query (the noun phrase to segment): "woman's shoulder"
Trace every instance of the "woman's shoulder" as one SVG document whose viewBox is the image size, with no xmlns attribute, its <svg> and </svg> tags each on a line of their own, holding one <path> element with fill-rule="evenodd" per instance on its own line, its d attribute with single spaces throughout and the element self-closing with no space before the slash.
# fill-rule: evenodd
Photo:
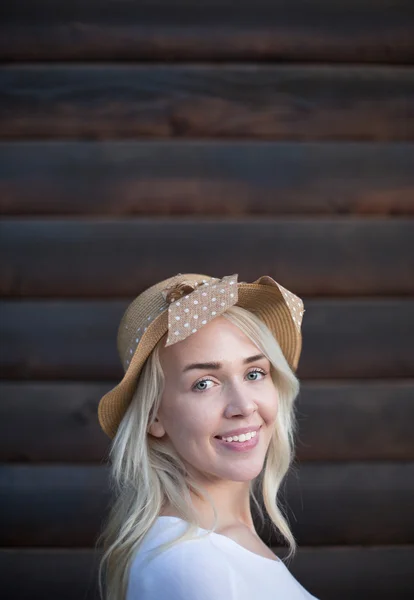
<svg viewBox="0 0 414 600">
<path fill-rule="evenodd" d="M 188 530 L 189 524 L 181 519 L 174 517 L 158 517 L 145 537 L 140 547 L 138 554 L 145 554 L 159 547 L 164 544 L 177 540 L 181 536 Z M 189 551 L 196 543 L 199 548 L 209 548 L 209 537 L 203 529 L 196 527 L 193 536 L 178 543 L 171 547 L 171 549 L 180 549 L 180 551 Z M 160 555 L 170 555 L 167 550 Z M 199 544 L 203 541 L 207 541 L 207 544 Z"/>
<path fill-rule="evenodd" d="M 171 600 L 210 600 L 214 598 L 228 598 L 242 600 L 250 599 L 252 595 L 260 595 L 264 600 L 274 598 L 276 589 L 282 597 L 298 600 L 314 598 L 294 578 L 281 561 L 276 561 L 253 554 L 225 536 L 211 534 L 204 529 L 197 528 L 194 538 L 181 540 L 163 551 L 159 547 L 176 539 L 186 532 L 189 524 L 177 518 L 163 518 L 156 521 L 141 545 L 134 559 L 130 570 L 128 589 L 126 600 L 152 600 L 165 597 Z M 147 562 L 148 552 L 153 556 Z"/>
<path fill-rule="evenodd" d="M 231 567 L 220 556 L 212 544 L 208 535 L 203 535 L 203 530 L 197 531 L 195 539 L 186 539 L 160 552 L 160 546 L 171 541 L 184 533 L 187 524 L 179 521 L 173 521 L 166 523 L 157 521 L 149 532 L 135 556 L 130 570 L 127 600 L 145 600 L 155 598 L 167 597 L 173 600 L 187 600 L 192 597 L 211 599 L 233 589 L 233 575 Z M 152 557 L 147 561 L 149 552 Z M 200 588 L 204 590 L 200 597 Z M 156 550 L 156 554 L 151 553 Z"/>
</svg>

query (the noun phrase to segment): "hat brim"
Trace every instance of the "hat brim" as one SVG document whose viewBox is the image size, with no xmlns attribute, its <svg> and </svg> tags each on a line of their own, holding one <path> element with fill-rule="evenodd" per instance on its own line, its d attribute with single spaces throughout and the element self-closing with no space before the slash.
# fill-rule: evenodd
<svg viewBox="0 0 414 600">
<path fill-rule="evenodd" d="M 263 321 L 276 338 L 287 361 L 292 370 L 296 372 L 302 347 L 302 338 L 301 333 L 293 322 L 291 313 L 278 287 L 261 278 L 253 283 L 238 283 L 238 301 L 236 305 L 250 311 Z M 98 418 L 103 431 L 112 439 L 115 435 L 119 425 L 129 405 L 136 387 L 139 375 L 147 359 L 156 345 L 168 331 L 168 310 L 166 309 L 148 327 L 131 359 L 128 369 L 120 383 L 102 397 L 98 407 Z"/>
</svg>

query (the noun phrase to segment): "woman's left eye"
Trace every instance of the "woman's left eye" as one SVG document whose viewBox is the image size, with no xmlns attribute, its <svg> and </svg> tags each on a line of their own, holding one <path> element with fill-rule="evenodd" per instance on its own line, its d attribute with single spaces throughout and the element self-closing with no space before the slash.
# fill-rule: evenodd
<svg viewBox="0 0 414 600">
<path fill-rule="evenodd" d="M 266 374 L 264 371 L 257 369 L 247 373 L 247 378 L 252 381 L 254 381 L 258 380 L 257 374 L 258 375 L 260 375 L 265 376 Z"/>
</svg>

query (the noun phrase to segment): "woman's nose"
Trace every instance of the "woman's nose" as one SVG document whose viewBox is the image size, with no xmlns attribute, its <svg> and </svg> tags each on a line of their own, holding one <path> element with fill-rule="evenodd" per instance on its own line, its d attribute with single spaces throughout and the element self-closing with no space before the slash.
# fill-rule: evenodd
<svg viewBox="0 0 414 600">
<path fill-rule="evenodd" d="M 233 385 L 228 391 L 227 401 L 226 405 L 225 414 L 226 417 L 231 417 L 237 415 L 241 415 L 246 416 L 257 410 L 257 403 L 253 396 L 252 391 L 243 387 L 243 385 Z"/>
</svg>

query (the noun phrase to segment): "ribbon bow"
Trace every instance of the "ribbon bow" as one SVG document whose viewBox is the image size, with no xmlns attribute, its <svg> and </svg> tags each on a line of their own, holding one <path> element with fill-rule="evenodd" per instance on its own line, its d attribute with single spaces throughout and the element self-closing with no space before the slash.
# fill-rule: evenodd
<svg viewBox="0 0 414 600">
<path fill-rule="evenodd" d="M 199 284 L 185 281 L 170 287 L 163 291 L 163 296 L 170 305 L 168 311 L 168 338 L 166 344 L 168 346 L 183 340 L 215 318 L 223 313 L 231 306 L 235 305 L 238 301 L 237 274 L 228 276 L 220 280 L 212 279 L 203 284 Z"/>
</svg>

